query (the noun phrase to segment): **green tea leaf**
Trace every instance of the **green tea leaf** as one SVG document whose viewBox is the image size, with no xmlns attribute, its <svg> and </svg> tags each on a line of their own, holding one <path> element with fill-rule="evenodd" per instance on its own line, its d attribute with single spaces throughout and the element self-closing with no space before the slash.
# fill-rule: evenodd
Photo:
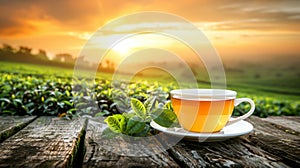
<svg viewBox="0 0 300 168">
<path fill-rule="evenodd" d="M 143 130 L 137 134 L 134 134 L 134 136 L 141 137 L 145 137 L 147 134 L 148 136 L 148 134 L 150 130 L 150 126 L 147 124 L 145 124 L 145 126 Z"/>
<path fill-rule="evenodd" d="M 144 105 L 146 109 L 146 113 L 150 114 L 152 108 L 155 102 L 156 98 L 157 97 L 150 97 L 152 98 L 148 98 L 144 103 Z"/>
<path fill-rule="evenodd" d="M 137 120 L 137 118 L 133 118 L 135 117 L 131 118 L 130 118 L 127 123 L 126 130 L 126 134 L 131 135 L 139 133 L 145 129 L 143 128 L 147 125 L 145 123 Z"/>
<path fill-rule="evenodd" d="M 1 87 L 1 90 L 7 92 L 11 91 L 12 89 L 13 88 L 9 85 L 5 85 Z"/>
<path fill-rule="evenodd" d="M 168 109 L 174 111 L 173 108 L 172 103 L 173 102 L 169 101 L 163 106 L 164 109 Z"/>
<path fill-rule="evenodd" d="M 69 101 L 64 100 L 63 103 L 71 107 L 72 107 L 74 103 L 73 103 Z"/>
<path fill-rule="evenodd" d="M 10 104 L 11 102 L 9 99 L 5 98 L 0 98 L 0 102 L 2 102 L 2 101 L 7 103 Z"/>
<path fill-rule="evenodd" d="M 147 116 L 144 120 L 144 122 L 151 122 L 152 118 L 151 116 Z"/>
<path fill-rule="evenodd" d="M 152 117 L 153 117 L 155 122 L 160 125 L 164 127 L 169 127 L 173 124 L 174 124 L 178 123 L 176 114 L 172 111 L 168 109 L 157 109 L 155 113 L 154 112 Z"/>
<path fill-rule="evenodd" d="M 142 102 L 139 100 L 135 98 L 131 98 L 131 102 L 130 103 L 132 108 L 136 115 L 142 119 L 145 119 L 146 115 L 146 109 Z"/>
<path fill-rule="evenodd" d="M 108 125 L 111 130 L 117 133 L 122 133 L 124 131 L 126 124 L 126 120 L 124 116 L 120 114 L 115 114 L 117 115 L 110 116 L 108 117 L 104 120 Z"/>
<path fill-rule="evenodd" d="M 13 115 L 17 112 L 16 111 L 8 110 L 4 110 L 1 112 L 6 113 Z"/>
<path fill-rule="evenodd" d="M 96 117 L 104 116 L 110 114 L 110 112 L 106 110 L 103 110 L 103 111 L 96 113 L 95 116 Z"/>
<path fill-rule="evenodd" d="M 16 107 L 20 106 L 24 105 L 23 104 L 22 100 L 18 99 L 13 99 L 13 103 Z"/>
<path fill-rule="evenodd" d="M 128 120 L 136 115 L 134 114 L 136 113 L 122 113 L 123 116 Z"/>
</svg>

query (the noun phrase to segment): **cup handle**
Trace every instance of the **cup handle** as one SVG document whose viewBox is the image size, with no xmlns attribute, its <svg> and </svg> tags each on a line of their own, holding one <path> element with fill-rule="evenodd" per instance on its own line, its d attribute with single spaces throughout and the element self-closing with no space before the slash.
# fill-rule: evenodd
<svg viewBox="0 0 300 168">
<path fill-rule="evenodd" d="M 255 106 L 254 101 L 248 98 L 238 98 L 234 100 L 234 106 L 236 106 L 243 102 L 246 102 L 250 103 L 251 107 L 249 111 L 245 114 L 236 118 L 230 118 L 226 125 L 230 125 L 244 119 L 249 118 L 247 117 L 251 116 L 255 109 Z"/>
</svg>

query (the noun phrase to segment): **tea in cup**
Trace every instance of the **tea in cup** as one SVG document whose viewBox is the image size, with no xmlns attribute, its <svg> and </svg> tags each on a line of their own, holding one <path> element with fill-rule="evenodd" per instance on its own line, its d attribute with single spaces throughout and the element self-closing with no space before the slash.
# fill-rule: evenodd
<svg viewBox="0 0 300 168">
<path fill-rule="evenodd" d="M 171 99 L 174 111 L 176 113 L 178 120 L 180 124 L 185 130 L 193 132 L 199 132 L 208 133 L 217 132 L 221 130 L 226 126 L 247 118 L 254 112 L 255 105 L 252 99 L 246 98 L 236 98 L 237 92 L 231 90 L 217 89 L 181 89 L 177 90 L 171 90 Z M 247 102 L 250 103 L 251 107 L 249 111 L 243 115 L 236 118 L 231 118 L 234 107 L 238 105 L 243 102 Z"/>
</svg>

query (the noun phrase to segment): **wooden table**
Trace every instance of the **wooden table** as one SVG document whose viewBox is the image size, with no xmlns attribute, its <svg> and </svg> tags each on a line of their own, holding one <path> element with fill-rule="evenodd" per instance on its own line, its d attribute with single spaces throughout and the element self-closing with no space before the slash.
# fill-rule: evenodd
<svg viewBox="0 0 300 168">
<path fill-rule="evenodd" d="M 107 139 L 103 138 L 102 133 L 104 126 L 98 118 L 82 118 L 70 121 L 53 117 L 0 117 L 0 167 L 110 167 L 300 167 L 300 117 L 279 117 L 259 118 L 253 116 L 246 120 L 254 125 L 254 129 L 250 134 L 220 142 L 208 142 L 202 143 L 182 140 L 175 145 L 168 146 L 168 137 L 163 138 L 154 138 L 152 143 L 148 145 L 142 142 L 139 146 L 126 143 L 126 139 Z"/>
</svg>

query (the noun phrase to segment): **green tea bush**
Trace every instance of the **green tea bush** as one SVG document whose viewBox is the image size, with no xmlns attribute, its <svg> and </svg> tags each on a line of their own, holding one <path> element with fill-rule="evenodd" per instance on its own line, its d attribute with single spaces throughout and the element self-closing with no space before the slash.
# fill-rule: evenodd
<svg viewBox="0 0 300 168">
<path fill-rule="evenodd" d="M 253 96 L 255 97 L 250 97 L 255 103 L 255 110 L 253 115 L 260 116 L 258 117 L 277 116 L 285 115 L 288 116 L 300 116 L 300 101 L 278 100 L 274 98 Z M 244 114 L 244 112 L 246 112 L 250 109 L 250 105 L 248 104 L 243 103 L 239 105 L 234 109 L 234 115 L 238 116 Z"/>
<path fill-rule="evenodd" d="M 97 79 L 92 83 L 87 82 L 84 80 L 59 77 L 46 75 L 33 75 L 13 73 L 8 73 L 2 72 L 0 79 L 0 115 L 47 115 L 70 116 L 79 115 L 106 116 L 114 114 L 119 114 L 129 110 L 130 106 L 130 98 L 135 98 L 141 101 L 144 101 L 151 96 L 155 96 L 158 102 L 165 102 L 168 98 L 171 87 L 161 87 L 158 83 L 150 84 L 146 82 L 129 83 L 111 82 L 107 80 Z"/>
<path fill-rule="evenodd" d="M 175 84 L 161 84 L 157 82 L 151 83 L 142 81 L 131 83 L 113 82 L 102 79 L 97 79 L 90 83 L 82 79 L 73 79 L 70 77 L 59 77 L 55 75 L 47 74 L 38 74 L 15 73 L 2 71 L 0 78 L 0 115 L 41 115 L 62 116 L 71 117 L 75 115 L 108 116 L 115 114 L 120 114 L 124 112 L 129 111 L 131 98 L 135 98 L 143 102 L 153 95 L 160 104 L 170 100 L 169 93 L 172 89 L 176 89 Z M 300 115 L 300 105 L 299 101 L 280 100 L 275 98 L 265 97 L 252 97 L 256 105 L 254 115 L 261 117 L 266 117 L 270 115 Z M 234 109 L 234 115 L 241 115 L 250 108 L 248 104 L 241 104 Z"/>
</svg>

